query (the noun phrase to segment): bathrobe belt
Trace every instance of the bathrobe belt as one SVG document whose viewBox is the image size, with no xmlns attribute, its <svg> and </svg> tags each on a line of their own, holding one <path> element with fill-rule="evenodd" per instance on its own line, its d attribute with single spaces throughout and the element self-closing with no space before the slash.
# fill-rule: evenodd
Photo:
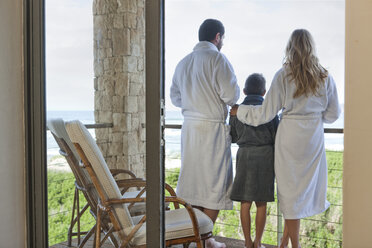
<svg viewBox="0 0 372 248">
<path fill-rule="evenodd" d="M 285 114 L 281 114 L 280 119 L 289 119 L 306 120 L 310 120 L 315 119 L 322 118 L 322 114 L 318 114 L 304 115 L 295 115 Z"/>
<path fill-rule="evenodd" d="M 226 123 L 225 120 L 219 119 L 201 118 L 203 117 L 184 117 L 185 121 L 186 120 L 201 121 L 212 122 L 225 124 Z"/>
</svg>

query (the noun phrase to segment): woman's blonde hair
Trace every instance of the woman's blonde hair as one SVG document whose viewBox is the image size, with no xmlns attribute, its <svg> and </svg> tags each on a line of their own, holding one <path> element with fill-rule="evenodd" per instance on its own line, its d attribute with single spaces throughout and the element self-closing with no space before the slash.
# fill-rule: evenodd
<svg viewBox="0 0 372 248">
<path fill-rule="evenodd" d="M 311 35 L 307 30 L 303 29 L 298 29 L 293 31 L 287 45 L 285 55 L 284 64 L 289 70 L 288 76 L 293 80 L 297 88 L 293 96 L 295 98 L 303 95 L 307 96 L 310 94 L 314 95 L 319 96 L 319 88 L 326 81 L 324 80 L 328 75 L 328 71 L 320 65 L 315 53 L 315 47 L 313 39 Z"/>
</svg>

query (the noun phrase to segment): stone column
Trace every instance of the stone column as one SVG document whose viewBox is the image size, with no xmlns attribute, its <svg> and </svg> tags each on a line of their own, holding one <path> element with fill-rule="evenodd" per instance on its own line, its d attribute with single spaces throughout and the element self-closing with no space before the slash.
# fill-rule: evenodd
<svg viewBox="0 0 372 248">
<path fill-rule="evenodd" d="M 145 177 L 145 73 L 144 69 L 145 49 L 145 0 L 94 0 L 93 7 L 94 29 L 94 75 L 95 103 L 95 122 L 100 123 L 113 123 L 113 128 L 96 129 L 96 135 L 97 143 L 101 149 L 110 168 L 120 168 L 132 170 L 138 177 Z"/>
</svg>

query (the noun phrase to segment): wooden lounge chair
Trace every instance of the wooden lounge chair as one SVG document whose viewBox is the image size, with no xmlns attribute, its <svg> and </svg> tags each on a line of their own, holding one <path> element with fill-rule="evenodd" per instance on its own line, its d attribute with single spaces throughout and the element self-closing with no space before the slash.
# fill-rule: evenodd
<svg viewBox="0 0 372 248">
<path fill-rule="evenodd" d="M 112 225 L 109 234 L 114 234 L 120 241 L 120 247 L 146 247 L 146 215 L 132 217 L 128 210 L 128 204 L 147 201 L 145 197 L 128 198 L 122 197 L 119 188 L 111 174 L 103 157 L 99 149 L 90 134 L 82 123 L 78 121 L 66 122 L 66 129 L 69 136 L 80 156 L 86 168 L 99 195 L 100 201 L 97 208 L 97 224 L 96 239 L 95 243 L 96 247 L 100 247 L 104 243 L 106 236 L 102 240 L 99 233 L 102 224 L 100 216 L 104 214 L 109 216 Z M 203 241 L 212 236 L 213 223 L 209 217 L 197 209 L 193 209 L 191 206 L 181 199 L 175 196 L 165 198 L 165 202 L 172 202 L 176 209 L 165 212 L 165 237 L 166 245 L 183 244 L 187 247 L 190 242 L 196 242 L 198 248 L 204 247 Z M 140 187 L 146 190 L 146 182 L 133 181 L 127 183 L 127 187 Z M 183 205 L 186 208 L 179 208 L 179 204 Z"/>
<path fill-rule="evenodd" d="M 48 120 L 47 126 L 51 132 L 60 148 L 60 154 L 65 157 L 75 177 L 75 191 L 70 226 L 68 232 L 68 246 L 71 246 L 73 237 L 77 236 L 78 247 L 83 247 L 95 231 L 96 229 L 94 225 L 88 232 L 82 232 L 80 229 L 80 217 L 89 209 L 94 218 L 96 219 L 97 207 L 99 196 L 93 184 L 87 171 L 79 164 L 80 158 L 68 135 L 65 128 L 65 124 L 63 120 L 59 118 L 60 119 L 54 119 Z M 130 171 L 121 169 L 109 170 L 113 176 L 126 175 L 128 179 L 137 179 L 134 173 Z M 144 203 L 136 204 L 131 207 L 131 214 L 134 215 L 143 214 L 146 207 Z M 138 190 L 129 192 L 125 191 L 128 189 L 124 185 L 121 189 L 121 193 L 126 197 L 135 197 L 139 192 Z M 81 210 L 80 208 L 79 191 L 83 193 L 87 203 Z M 107 234 L 108 227 L 103 228 L 103 232 Z M 110 240 L 115 243 L 113 235 Z M 118 180 L 119 184 L 126 180 Z M 86 235 L 82 241 L 81 239 L 82 235 Z M 77 232 L 73 230 L 76 225 Z"/>
</svg>

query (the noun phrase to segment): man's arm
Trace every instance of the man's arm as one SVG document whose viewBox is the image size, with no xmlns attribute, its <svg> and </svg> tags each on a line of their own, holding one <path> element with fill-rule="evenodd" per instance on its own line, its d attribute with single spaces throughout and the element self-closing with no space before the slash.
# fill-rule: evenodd
<svg viewBox="0 0 372 248">
<path fill-rule="evenodd" d="M 215 88 L 218 93 L 220 97 L 227 105 L 231 106 L 235 104 L 238 100 L 240 95 L 240 91 L 239 87 L 237 83 L 237 79 L 232 66 L 225 56 L 220 53 L 215 63 L 215 77 L 216 83 Z"/>
<path fill-rule="evenodd" d="M 181 94 L 176 78 L 176 71 L 174 77 L 173 75 L 172 84 L 170 90 L 170 94 L 171 102 L 177 107 L 183 108 L 182 107 L 182 103 Z"/>
</svg>

